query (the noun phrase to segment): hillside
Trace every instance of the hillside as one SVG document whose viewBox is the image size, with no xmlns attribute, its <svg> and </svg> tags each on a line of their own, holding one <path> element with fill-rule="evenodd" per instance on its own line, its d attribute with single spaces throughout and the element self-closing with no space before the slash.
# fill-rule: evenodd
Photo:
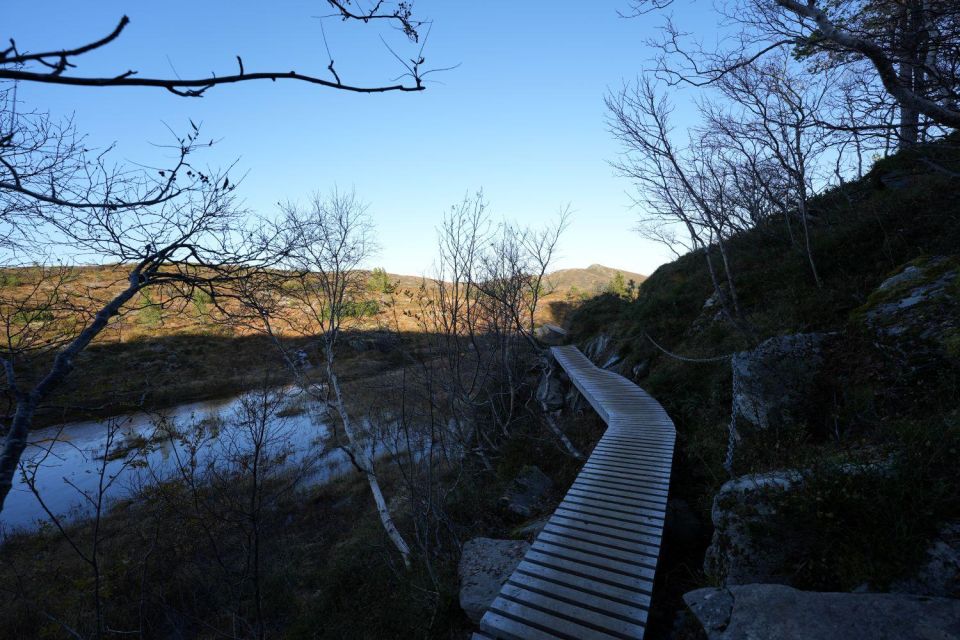
<svg viewBox="0 0 960 640">
<path fill-rule="evenodd" d="M 112 319 L 109 325 L 77 360 L 83 376 L 71 376 L 51 403 L 38 411 L 37 426 L 78 419 L 91 415 L 109 415 L 136 407 L 160 407 L 236 394 L 268 377 L 286 380 L 286 369 L 268 340 L 246 327 L 223 322 L 208 296 L 198 293 L 189 300 L 170 303 L 162 290 L 137 296 L 123 313 Z M 71 332 L 79 329 L 73 312 L 78 304 L 91 314 L 125 286 L 127 271 L 119 265 L 70 268 L 57 295 L 70 303 L 17 311 L 16 301 L 31 296 L 39 272 L 34 268 L 9 268 L 0 270 L 0 310 L 9 311 L 12 329 L 34 325 L 53 330 L 69 327 Z M 419 276 L 387 274 L 389 292 L 368 288 L 360 315 L 349 322 L 350 330 L 421 332 L 417 292 L 425 280 Z M 542 298 L 537 318 L 539 322 L 560 322 L 580 298 L 605 286 L 617 272 L 595 264 L 587 269 L 571 269 L 550 274 L 550 293 Z M 374 350 L 347 350 L 343 364 L 358 377 L 391 365 L 391 357 Z M 39 316 L 48 312 L 57 316 L 44 319 Z"/>
<path fill-rule="evenodd" d="M 637 273 L 618 269 L 598 264 L 593 264 L 585 268 L 573 268 L 556 270 L 547 275 L 547 289 L 552 295 L 563 296 L 572 293 L 577 295 L 584 294 L 592 296 L 602 291 L 616 278 L 618 273 L 623 276 L 625 284 L 632 280 L 639 286 L 648 276 Z M 389 279 L 396 284 L 399 289 L 407 288 L 414 289 L 420 285 L 423 280 L 422 276 L 417 276 L 388 273 Z"/>
<path fill-rule="evenodd" d="M 956 173 L 960 160 L 954 140 L 882 160 L 863 179 L 823 195 L 812 204 L 818 215 L 811 223 L 812 247 L 823 285 L 817 288 L 803 252 L 795 249 L 779 223 L 763 225 L 730 240 L 729 255 L 743 319 L 738 327 L 720 312 L 702 250 L 682 257 L 651 274 L 633 302 L 607 295 L 585 302 L 570 319 L 573 339 L 599 362 L 611 361 L 663 404 L 677 425 L 679 441 L 671 491 L 674 507 L 690 512 L 685 526 L 664 536 L 677 542 L 662 560 L 666 584 L 660 604 L 673 612 L 685 608 L 679 595 L 695 588 L 723 583 L 728 574 L 754 561 L 750 582 L 777 582 L 815 591 L 894 590 L 922 570 L 926 549 L 960 514 L 955 488 L 960 479 L 954 456 L 960 448 L 960 324 L 960 195 Z M 744 503 L 744 486 L 756 486 L 764 477 L 795 484 L 769 507 Z M 773 406 L 785 398 L 793 403 L 755 425 L 748 421 L 753 400 Z M 778 515 L 728 529 L 753 508 Z M 723 555 L 736 534 L 745 556 Z M 760 381 L 751 381 L 749 368 L 767 358 Z M 808 352 L 791 352 L 785 345 L 803 342 L 819 346 Z M 777 387 L 782 372 L 808 381 Z M 803 482 L 781 480 L 801 470 Z M 724 484 L 732 478 L 747 478 L 746 484 Z M 723 485 L 728 502 L 715 501 Z"/>
<path fill-rule="evenodd" d="M 639 286 L 648 276 L 604 266 L 599 264 L 593 264 L 586 268 L 564 269 L 553 272 L 548 276 L 549 283 L 556 292 L 578 291 L 592 295 L 600 292 L 614 280 L 619 272 L 628 284 L 631 280 Z"/>
</svg>

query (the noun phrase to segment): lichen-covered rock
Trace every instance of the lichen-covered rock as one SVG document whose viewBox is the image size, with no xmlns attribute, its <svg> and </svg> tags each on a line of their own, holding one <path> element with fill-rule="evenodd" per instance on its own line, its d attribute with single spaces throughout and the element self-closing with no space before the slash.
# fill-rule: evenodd
<svg viewBox="0 0 960 640">
<path fill-rule="evenodd" d="M 822 347 L 829 334 L 812 333 L 779 336 L 768 339 L 751 351 L 737 352 L 731 359 L 733 379 L 733 413 L 738 423 L 746 422 L 760 428 L 789 425 L 794 422 L 823 360 Z"/>
<path fill-rule="evenodd" d="M 801 423 L 804 409 L 809 405 L 809 397 L 823 362 L 823 345 L 832 334 L 812 333 L 779 336 L 768 339 L 753 350 L 736 353 L 731 359 L 732 379 L 732 404 L 728 448 L 725 467 L 732 472 L 735 453 L 744 433 L 751 429 L 787 431 Z"/>
<path fill-rule="evenodd" d="M 501 499 L 501 503 L 505 509 L 516 515 L 527 518 L 541 509 L 544 505 L 544 500 L 553 486 L 553 481 L 536 466 L 525 466 L 511 484 Z"/>
<path fill-rule="evenodd" d="M 577 414 L 583 411 L 589 406 L 587 401 L 575 386 L 571 384 L 568 388 L 564 400 L 565 408 L 573 414 Z"/>
<path fill-rule="evenodd" d="M 960 521 L 954 521 L 943 526 L 938 535 L 931 543 L 927 550 L 925 562 L 913 577 L 892 584 L 890 590 L 895 592 L 921 594 L 921 595 L 958 598 L 960 594 Z"/>
<path fill-rule="evenodd" d="M 550 412 L 563 410 L 565 400 L 563 386 L 560 380 L 555 375 L 542 375 L 536 393 L 536 399 L 544 410 Z"/>
<path fill-rule="evenodd" d="M 468 541 L 463 547 L 458 569 L 460 584 L 459 602 L 461 607 L 471 620 L 478 623 L 486 610 L 496 597 L 501 587 L 519 563 L 530 546 L 527 542 L 514 540 L 501 540 L 486 538 L 475 538 Z"/>
<path fill-rule="evenodd" d="M 650 371 L 650 359 L 643 359 L 637 363 L 631 368 L 630 373 L 633 380 L 639 380 L 647 376 Z"/>
<path fill-rule="evenodd" d="M 960 263 L 954 258 L 936 256 L 908 264 L 881 284 L 860 311 L 867 327 L 876 334 L 880 343 L 898 352 L 906 365 L 921 366 L 933 355 L 960 363 Z"/>
<path fill-rule="evenodd" d="M 534 329 L 534 336 L 543 343 L 550 345 L 556 345 L 561 344 L 567 335 L 567 331 L 561 327 L 551 324 L 544 324 Z"/>
<path fill-rule="evenodd" d="M 588 340 L 584 346 L 582 351 L 585 356 L 599 366 L 612 355 L 609 351 L 612 344 L 611 336 L 605 333 L 601 333 Z"/>
<path fill-rule="evenodd" d="M 714 527 L 713 537 L 705 556 L 704 571 L 723 585 L 785 582 L 788 577 L 787 563 L 792 547 L 786 536 L 775 536 L 771 530 L 771 521 L 777 512 L 777 506 L 784 493 L 800 484 L 804 476 L 794 470 L 774 473 L 747 475 L 726 482 L 714 498 L 711 514 Z"/>
<path fill-rule="evenodd" d="M 799 640 L 803 639 L 836 640 L 870 639 L 875 640 L 949 640 L 960 638 L 960 600 L 903 594 L 804 592 L 782 585 L 753 584 L 720 588 L 697 589 L 684 595 L 684 601 L 701 623 L 709 640 Z"/>
</svg>

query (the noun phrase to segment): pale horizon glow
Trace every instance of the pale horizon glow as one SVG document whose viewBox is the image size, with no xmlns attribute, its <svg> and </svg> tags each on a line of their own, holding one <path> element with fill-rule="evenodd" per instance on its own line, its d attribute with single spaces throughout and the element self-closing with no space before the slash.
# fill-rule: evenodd
<svg viewBox="0 0 960 640">
<path fill-rule="evenodd" d="M 467 195 L 482 189 L 493 217 L 543 226 L 568 204 L 574 214 L 553 269 L 582 268 L 595 264 L 648 275 L 673 256 L 667 249 L 635 233 L 637 212 L 630 209 L 630 182 L 616 176 L 609 164 L 620 151 L 605 124 L 604 94 L 641 73 L 651 54 L 642 44 L 659 22 L 654 16 L 628 20 L 618 16 L 626 1 L 550 3 L 549 9 L 499 0 L 476 4 L 417 0 L 415 12 L 434 21 L 426 47 L 427 67 L 460 66 L 432 77 L 425 92 L 357 95 L 295 82 L 260 82 L 218 87 L 199 99 L 180 98 L 159 89 L 133 88 L 90 89 L 35 85 L 18 87 L 21 105 L 59 117 L 72 117 L 93 148 L 116 144 L 115 160 L 159 166 L 171 129 L 186 132 L 190 119 L 202 124 L 204 134 L 220 141 L 203 158 L 210 167 L 223 167 L 237 160 L 236 177 L 245 176 L 238 193 L 250 209 L 271 215 L 279 202 L 305 200 L 314 191 L 353 188 L 370 207 L 382 251 L 370 265 L 403 275 L 429 275 L 434 261 L 436 229 L 444 212 Z M 120 39 L 102 51 L 78 58 L 75 74 L 119 73 L 133 67 L 143 75 L 201 76 L 210 72 L 235 73 L 238 53 L 248 71 L 290 70 L 324 76 L 328 60 L 317 15 L 329 12 L 320 1 L 201 3 L 68 2 L 57 0 L 41 4 L 17 3 L 7 9 L 7 37 L 15 37 L 22 51 L 75 46 L 103 37 L 125 13 L 132 22 Z M 402 70 L 371 27 L 324 20 L 326 36 L 342 81 L 358 84 L 389 84 Z M 402 55 L 416 51 L 398 34 L 385 35 Z"/>
</svg>

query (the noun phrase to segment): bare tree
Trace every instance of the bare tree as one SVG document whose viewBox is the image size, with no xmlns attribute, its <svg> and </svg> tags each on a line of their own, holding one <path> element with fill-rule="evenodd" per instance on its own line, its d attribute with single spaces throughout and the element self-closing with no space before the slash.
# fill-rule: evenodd
<svg viewBox="0 0 960 640">
<path fill-rule="evenodd" d="M 814 52 L 847 59 L 867 60 L 885 90 L 896 100 L 900 108 L 899 137 L 902 145 L 915 145 L 920 139 L 920 115 L 925 115 L 938 124 L 954 128 L 960 127 L 960 47 L 960 9 L 951 0 L 911 0 L 907 2 L 893 2 L 886 0 L 851 0 L 835 3 L 776 0 L 776 5 L 792 22 L 790 26 L 795 37 Z M 787 25 L 787 19 L 779 18 L 777 25 Z"/>
<path fill-rule="evenodd" d="M 151 87 L 164 89 L 178 96 L 200 97 L 212 88 L 220 85 L 259 80 L 293 80 L 345 91 L 365 93 L 378 93 L 392 91 L 419 91 L 423 89 L 422 50 L 405 66 L 412 84 L 389 84 L 373 86 L 362 86 L 343 83 L 335 69 L 332 57 L 328 64 L 329 79 L 293 71 L 275 71 L 248 72 L 240 55 L 235 56 L 237 66 L 234 73 L 211 74 L 195 78 L 161 78 L 140 76 L 134 69 L 120 69 L 114 74 L 102 76 L 82 76 L 74 74 L 78 58 L 109 46 L 121 36 L 131 20 L 124 15 L 112 30 L 104 36 L 81 45 L 34 52 L 21 49 L 13 38 L 9 38 L 10 46 L 0 52 L 0 80 L 5 80 L 85 87 Z M 389 23 L 399 29 L 413 42 L 419 41 L 419 30 L 425 23 L 413 17 L 412 3 L 406 2 L 391 3 L 377 2 L 371 10 L 365 10 L 355 6 L 351 0 L 327 0 L 335 15 L 346 21 Z"/>
<path fill-rule="evenodd" d="M 240 247 L 236 241 L 246 223 L 246 212 L 236 207 L 228 174 L 202 174 L 196 186 L 156 205 L 118 208 L 57 207 L 56 211 L 43 217 L 41 230 L 49 246 L 57 247 L 63 257 L 80 262 L 111 262 L 130 266 L 125 281 L 94 307 L 69 302 L 64 305 L 52 303 L 64 280 L 64 271 L 40 269 L 37 284 L 28 290 L 26 299 L 2 309 L 6 337 L 0 355 L 4 376 L 4 390 L 14 405 L 0 455 L 0 510 L 10 487 L 38 406 L 61 386 L 74 368 L 78 356 L 146 289 L 163 289 L 167 306 L 185 305 L 199 287 L 213 294 L 218 284 L 233 281 L 269 264 L 260 250 Z M 25 307 L 41 311 L 24 318 Z M 31 375 L 35 365 L 42 367 L 39 374 Z M 70 313 L 58 316 L 57 311 L 66 308 Z"/>
<path fill-rule="evenodd" d="M 19 337 L 10 338 L 0 356 L 6 392 L 15 405 L 0 455 L 0 511 L 25 444 L 38 405 L 59 387 L 74 366 L 76 358 L 133 299 L 147 287 L 168 287 L 182 295 L 202 286 L 212 293 L 215 283 L 238 276 L 244 257 L 230 245 L 240 219 L 228 200 L 233 188 L 226 173 L 214 174 L 193 166 L 188 158 L 201 144 L 197 125 L 173 145 L 178 159 L 167 167 L 133 171 L 108 165 L 106 152 L 91 153 L 70 122 L 58 123 L 42 112 L 22 112 L 13 88 L 5 91 L 0 116 L 0 246 L 5 252 L 4 266 L 11 266 L 14 254 L 31 265 L 43 261 L 55 246 L 73 259 L 100 262 L 109 260 L 132 265 L 125 287 L 83 322 L 80 331 L 53 336 L 45 351 L 57 350 L 47 374 L 30 383 L 16 374 L 25 353 L 39 351 L 35 344 L 25 351 Z M 124 31 L 130 20 L 124 16 L 109 34 L 83 45 L 39 52 L 23 51 L 12 38 L 9 47 L 0 52 L 0 80 L 89 87 L 161 87 L 179 96 L 198 97 L 217 85 L 258 80 L 293 79 L 336 89 L 361 92 L 422 90 L 422 48 L 406 68 L 414 84 L 361 87 L 343 83 L 330 60 L 330 80 L 294 72 L 246 72 L 238 55 L 238 73 L 213 75 L 194 79 L 141 77 L 129 69 L 103 78 L 73 75 L 79 58 L 112 44 Z M 421 22 L 414 19 L 408 2 L 389 5 L 380 1 L 370 11 L 354 8 L 350 1 L 327 1 L 342 20 L 393 23 L 411 40 L 418 41 Z M 49 337 L 55 324 L 46 321 L 44 331 Z M 27 323 L 34 338 L 40 333 L 32 328 L 39 319 Z M 50 287 L 42 286 L 33 295 L 42 295 Z"/>
<path fill-rule="evenodd" d="M 637 202 L 646 217 L 658 225 L 665 222 L 679 224 L 686 230 L 692 246 L 703 251 L 716 296 L 725 315 L 732 324 L 746 334 L 751 334 L 741 312 L 727 240 L 742 226 L 731 187 L 736 188 L 729 162 L 722 156 L 727 152 L 709 143 L 692 130 L 684 146 L 676 141 L 670 120 L 672 107 L 665 97 L 658 94 L 655 82 L 648 78 L 633 86 L 626 86 L 606 98 L 611 132 L 622 144 L 625 153 L 613 165 L 622 175 L 633 180 L 637 191 Z M 714 251 L 719 255 L 723 278 L 714 263 Z"/>
<path fill-rule="evenodd" d="M 116 532 L 108 530 L 105 515 L 109 506 L 108 497 L 112 488 L 125 471 L 141 463 L 144 451 L 139 447 L 132 447 L 123 441 L 123 419 L 108 419 L 105 424 L 105 436 L 102 450 L 82 452 L 94 458 L 95 464 L 93 471 L 97 480 L 96 485 L 89 489 L 83 489 L 65 477 L 64 481 L 74 489 L 81 501 L 80 513 L 90 516 L 89 528 L 79 532 L 73 528 L 64 515 L 54 512 L 47 503 L 37 483 L 37 475 L 49 462 L 60 434 L 50 440 L 36 444 L 37 454 L 20 464 L 20 471 L 25 485 L 35 497 L 52 525 L 76 556 L 89 570 L 92 583 L 90 597 L 92 602 L 93 624 L 93 637 L 100 639 L 107 634 L 130 632 L 109 628 L 104 593 L 103 548 Z M 82 629 L 84 622 L 81 618 L 73 625 L 60 624 L 66 630 Z"/>
<path fill-rule="evenodd" d="M 550 360 L 535 334 L 540 301 L 548 292 L 547 273 L 555 257 L 560 237 L 569 224 L 569 209 L 562 209 L 556 222 L 541 229 L 535 229 L 508 222 L 497 225 L 492 224 L 483 194 L 478 192 L 452 207 L 438 231 L 439 255 L 430 294 L 426 294 L 422 317 L 424 331 L 436 337 L 435 349 L 445 370 L 437 377 L 455 431 L 462 447 L 476 453 L 487 468 L 492 468 L 487 456 L 498 449 L 497 441 L 509 434 L 512 423 L 521 413 L 520 401 L 531 355 L 539 360 L 543 375 L 550 375 Z M 544 413 L 547 424 L 569 453 L 577 458 L 581 455 L 557 426 L 549 413 Z M 481 407 L 486 411 L 486 418 L 495 428 L 481 428 L 476 417 Z"/>
<path fill-rule="evenodd" d="M 838 153 L 838 135 L 820 125 L 833 87 L 830 75 L 805 76 L 795 72 L 789 59 L 782 53 L 774 53 L 764 61 L 742 66 L 721 78 L 716 85 L 731 107 L 722 107 L 707 101 L 700 108 L 706 120 L 707 135 L 718 148 L 732 149 L 744 166 L 735 167 L 737 176 L 748 175 L 752 181 L 749 185 L 738 179 L 735 191 L 743 195 L 755 194 L 762 199 L 750 205 L 751 210 L 778 209 L 787 226 L 789 235 L 793 239 L 792 219 L 796 219 L 803 233 L 802 250 L 808 261 L 813 279 L 818 288 L 821 284 L 810 240 L 810 201 L 820 191 L 830 185 L 824 159 L 828 153 Z M 763 215 L 752 215 L 755 225 Z"/>
<path fill-rule="evenodd" d="M 244 280 L 236 294 L 246 307 L 243 315 L 232 314 L 233 318 L 266 333 L 281 352 L 288 367 L 303 390 L 334 409 L 345 437 L 340 445 L 367 481 L 385 531 L 409 568 L 410 549 L 395 523 L 380 485 L 369 441 L 351 411 L 337 373 L 336 354 L 342 334 L 356 318 L 356 309 L 366 290 L 366 276 L 360 269 L 376 249 L 366 205 L 354 193 L 334 190 L 327 198 L 316 193 L 307 207 L 289 204 L 284 207 L 282 221 L 273 239 L 279 246 L 275 251 L 284 257 L 278 265 L 285 270 L 268 273 L 263 278 Z M 323 362 L 326 386 L 316 385 L 306 374 L 303 361 L 284 341 L 284 336 L 298 336 L 309 340 L 308 350 L 317 350 Z"/>
<path fill-rule="evenodd" d="M 659 74 L 673 83 L 712 84 L 732 72 L 756 61 L 774 51 L 785 51 L 808 62 L 808 72 L 816 74 L 828 69 L 842 70 L 855 80 L 847 86 L 857 88 L 846 96 L 862 102 L 862 107 L 824 124 L 846 130 L 893 133 L 900 146 L 910 146 L 920 141 L 927 132 L 960 127 L 960 50 L 956 44 L 960 35 L 960 10 L 951 0 L 912 0 L 903 3 L 884 0 L 841 0 L 836 2 L 785 0 L 728 0 L 718 5 L 722 17 L 733 32 L 725 48 L 709 50 L 687 40 L 686 35 L 668 18 L 663 30 L 663 37 L 654 43 L 661 51 L 656 67 Z M 642 0 L 631 3 L 635 16 L 668 7 L 672 0 Z M 898 116 L 888 122 L 878 115 L 878 106 L 885 110 L 889 103 L 881 93 L 894 101 Z M 849 117 L 858 113 L 864 117 L 852 123 Z"/>
</svg>

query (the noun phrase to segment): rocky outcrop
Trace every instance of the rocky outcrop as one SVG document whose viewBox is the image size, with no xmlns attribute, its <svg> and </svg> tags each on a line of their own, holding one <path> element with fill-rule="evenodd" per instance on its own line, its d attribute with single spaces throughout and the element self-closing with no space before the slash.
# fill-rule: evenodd
<svg viewBox="0 0 960 640">
<path fill-rule="evenodd" d="M 704 571 L 723 586 L 753 583 L 784 582 L 787 578 L 787 561 L 792 550 L 789 541 L 773 533 L 772 517 L 776 515 L 778 503 L 784 493 L 802 483 L 802 474 L 794 471 L 743 476 L 725 483 L 715 497 L 711 512 L 714 529 L 713 538 L 705 556 Z"/>
<path fill-rule="evenodd" d="M 607 359 L 611 358 L 610 348 L 612 344 L 612 340 L 610 335 L 604 333 L 600 333 L 587 341 L 582 350 L 583 354 L 592 361 L 599 366 Z"/>
<path fill-rule="evenodd" d="M 933 355 L 960 363 L 960 264 L 954 259 L 940 255 L 908 264 L 881 284 L 861 310 L 866 326 L 876 334 L 879 342 L 890 350 L 898 352 L 905 363 L 914 367 L 921 366 Z"/>
<path fill-rule="evenodd" d="M 733 393 L 731 422 L 726 467 L 731 471 L 736 448 L 744 431 L 748 429 L 789 429 L 801 421 L 803 408 L 823 362 L 823 345 L 830 334 L 813 333 L 779 336 L 768 339 L 753 350 L 735 353 L 731 360 Z"/>
<path fill-rule="evenodd" d="M 514 540 L 501 540 L 486 538 L 474 538 L 466 543 L 463 547 L 458 569 L 460 584 L 459 602 L 462 609 L 473 622 L 478 623 L 486 610 L 496 597 L 501 587 L 519 563 L 530 546 L 527 542 Z"/>
<path fill-rule="evenodd" d="M 542 409 L 547 412 L 561 411 L 565 405 L 565 396 L 562 382 L 555 375 L 543 374 L 540 379 L 536 394 L 536 398 Z"/>
<path fill-rule="evenodd" d="M 536 338 L 547 345 L 560 345 L 567 336 L 567 331 L 559 326 L 547 323 L 535 328 L 533 333 Z"/>
<path fill-rule="evenodd" d="M 938 535 L 931 543 L 926 552 L 926 559 L 914 576 L 891 585 L 890 590 L 895 592 L 919 594 L 930 596 L 959 598 L 960 594 L 960 521 L 954 521 L 943 526 Z"/>
<path fill-rule="evenodd" d="M 794 423 L 808 391 L 823 361 L 822 346 L 829 334 L 814 333 L 786 335 L 770 338 L 751 351 L 737 352 L 731 359 L 733 378 L 733 414 L 739 424 L 747 423 L 760 428 L 768 428 L 772 426 L 788 426 Z"/>
<path fill-rule="evenodd" d="M 553 481 L 536 466 L 528 466 L 523 468 L 511 484 L 501 499 L 502 506 L 508 511 L 518 516 L 528 518 L 545 506 L 545 499 L 553 486 Z"/>
<path fill-rule="evenodd" d="M 709 640 L 791 640 L 795 639 L 840 640 L 864 639 L 879 640 L 947 640 L 960 638 L 960 600 L 901 594 L 870 594 L 806 592 L 780 585 L 763 585 L 751 584 L 720 589 L 712 588 L 699 589 L 683 595 L 687 605 L 700 622 Z"/>
</svg>

